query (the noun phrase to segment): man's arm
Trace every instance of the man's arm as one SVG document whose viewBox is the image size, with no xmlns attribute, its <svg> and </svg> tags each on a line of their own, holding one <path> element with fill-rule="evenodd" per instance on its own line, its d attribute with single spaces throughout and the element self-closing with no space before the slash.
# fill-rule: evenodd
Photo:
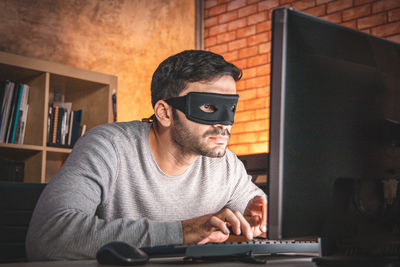
<svg viewBox="0 0 400 267">
<path fill-rule="evenodd" d="M 118 156 L 112 143 L 98 134 L 89 134 L 88 136 L 82 137 L 61 169 L 46 187 L 38 202 L 31 221 L 26 242 L 27 253 L 29 260 L 48 260 L 94 258 L 97 250 L 104 244 L 114 240 L 124 241 L 132 245 L 141 246 L 158 245 L 182 242 L 182 230 L 179 222 L 156 222 L 145 219 L 135 220 L 127 218 L 110 219 L 100 218 L 96 215 L 102 205 L 107 205 L 109 194 L 115 180 L 117 173 Z"/>
<path fill-rule="evenodd" d="M 182 226 L 185 244 L 216 242 L 222 242 L 228 239 L 230 233 L 227 227 L 230 227 L 235 235 L 243 235 L 248 241 L 259 235 L 266 233 L 267 213 L 267 201 L 264 192 L 252 183 L 241 161 L 239 161 L 235 155 L 229 151 L 227 151 L 228 160 L 230 167 L 232 177 L 231 179 L 235 180 L 232 187 L 232 194 L 229 203 L 227 203 L 226 208 L 215 214 L 207 215 L 182 222 Z"/>
</svg>

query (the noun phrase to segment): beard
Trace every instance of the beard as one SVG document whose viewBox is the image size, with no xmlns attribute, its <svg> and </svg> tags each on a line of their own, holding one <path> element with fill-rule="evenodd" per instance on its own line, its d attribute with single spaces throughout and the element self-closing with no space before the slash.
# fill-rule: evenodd
<svg viewBox="0 0 400 267">
<path fill-rule="evenodd" d="M 227 136 L 228 143 L 230 138 L 230 133 L 227 128 L 214 127 L 211 129 L 200 135 L 190 131 L 187 127 L 184 126 L 182 122 L 179 118 L 177 114 L 175 109 L 173 109 L 172 112 L 174 122 L 174 126 L 171 132 L 172 141 L 174 142 L 181 152 L 183 154 L 187 154 L 187 153 L 200 155 L 210 157 L 224 157 L 226 150 L 225 146 L 222 150 L 221 146 L 215 147 L 208 147 L 207 142 L 207 137 L 220 135 Z"/>
</svg>

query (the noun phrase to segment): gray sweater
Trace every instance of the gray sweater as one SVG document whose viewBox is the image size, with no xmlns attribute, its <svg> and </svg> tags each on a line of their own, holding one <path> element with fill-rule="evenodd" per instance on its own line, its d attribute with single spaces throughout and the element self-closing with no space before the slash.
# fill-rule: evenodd
<svg viewBox="0 0 400 267">
<path fill-rule="evenodd" d="M 218 212 L 225 207 L 243 212 L 249 200 L 258 195 L 263 195 L 262 191 L 251 182 L 242 164 L 229 149 L 224 157 L 218 158 L 200 157 L 180 176 L 168 176 L 159 168 L 152 155 L 149 143 L 150 124 L 134 121 L 131 122 L 107 124 L 95 128 L 79 139 L 70 155 L 60 170 L 46 187 L 37 204 L 28 231 L 26 244 L 27 254 L 30 260 L 94 258 L 97 250 L 103 245 L 114 240 L 119 240 L 138 247 L 174 244 L 183 244 L 183 235 L 180 221 Z"/>
</svg>

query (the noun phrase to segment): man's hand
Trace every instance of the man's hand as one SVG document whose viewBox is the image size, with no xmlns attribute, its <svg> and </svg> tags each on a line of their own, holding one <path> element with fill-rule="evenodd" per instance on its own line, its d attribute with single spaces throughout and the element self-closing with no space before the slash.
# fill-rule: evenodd
<svg viewBox="0 0 400 267">
<path fill-rule="evenodd" d="M 201 244 L 209 242 L 222 242 L 228 239 L 230 232 L 227 226 L 231 226 L 233 231 L 236 235 L 240 235 L 242 233 L 250 241 L 253 237 L 253 232 L 249 223 L 241 213 L 237 211 L 233 211 L 227 208 L 226 208 L 215 214 L 208 215 L 188 220 L 182 222 L 183 235 L 184 239 L 184 244 Z"/>
<path fill-rule="evenodd" d="M 263 196 L 257 196 L 250 200 L 245 210 L 244 215 L 244 216 L 249 223 L 250 224 L 253 236 L 258 236 L 264 233 L 266 233 L 267 229 L 267 201 L 265 197 Z"/>
</svg>

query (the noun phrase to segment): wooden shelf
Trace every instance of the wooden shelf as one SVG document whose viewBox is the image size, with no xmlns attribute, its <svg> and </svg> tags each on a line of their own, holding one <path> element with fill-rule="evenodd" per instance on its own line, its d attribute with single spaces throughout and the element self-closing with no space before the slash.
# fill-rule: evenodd
<svg viewBox="0 0 400 267">
<path fill-rule="evenodd" d="M 117 90 L 117 77 L 115 76 L 76 68 L 57 63 L 0 52 L 0 80 L 11 80 L 15 82 L 28 84 L 30 88 L 28 104 L 29 108 L 25 133 L 24 144 L 12 144 L 0 143 L 0 158 L 25 162 L 24 181 L 29 182 L 44 183 L 49 181 L 62 166 L 72 149 L 67 148 L 47 146 L 47 131 L 48 109 L 51 104 L 55 92 L 64 94 L 65 102 L 72 102 L 72 110 L 82 109 L 82 124 L 86 124 L 88 130 L 98 125 L 112 122 L 113 118 L 112 103 L 112 93 Z"/>
</svg>

